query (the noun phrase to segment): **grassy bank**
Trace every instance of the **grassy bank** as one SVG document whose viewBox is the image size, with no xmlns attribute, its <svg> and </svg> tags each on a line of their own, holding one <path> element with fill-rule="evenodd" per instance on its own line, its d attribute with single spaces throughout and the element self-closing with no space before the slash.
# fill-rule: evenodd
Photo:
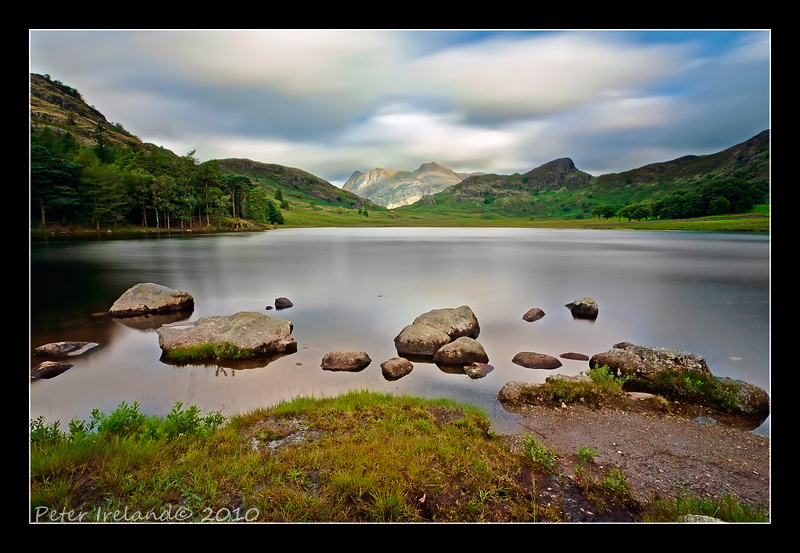
<svg viewBox="0 0 800 553">
<path fill-rule="evenodd" d="M 425 522 L 555 522 L 569 520 L 568 508 L 578 505 L 599 514 L 599 521 L 673 521 L 685 513 L 710 514 L 731 521 L 766 521 L 766 515 L 727 498 L 721 502 L 689 497 L 642 506 L 633 501 L 623 473 L 594 465 L 592 449 L 582 447 L 577 453 L 582 462 L 574 475 L 559 474 L 557 453 L 539 444 L 535 436 L 525 436 L 523 451 L 514 451 L 490 429 L 489 417 L 481 410 L 448 400 L 431 400 L 354 390 L 334 398 L 300 398 L 223 420 L 217 412 L 202 416 L 196 408 L 177 405 L 165 419 L 141 415 L 137 405 L 121 405 L 109 415 L 94 412 L 91 421 L 73 421 L 66 432 L 40 418 L 31 422 L 31 521 L 40 522 Z M 607 382 L 597 384 L 596 394 L 619 395 L 619 387 Z M 560 489 L 560 500 L 553 500 L 552 489 Z"/>
<path fill-rule="evenodd" d="M 170 229 L 134 226 L 102 227 L 99 234 L 111 235 L 178 234 L 266 230 L 276 228 L 330 227 L 430 227 L 543 228 L 583 229 L 674 230 L 688 231 L 770 233 L 770 211 L 768 205 L 763 205 L 746 214 L 731 215 L 679 220 L 626 221 L 615 218 L 607 219 L 599 218 L 571 219 L 557 218 L 517 218 L 493 216 L 489 218 L 484 214 L 461 212 L 428 213 L 403 210 L 374 210 L 365 215 L 356 210 L 325 206 L 312 208 L 293 208 L 283 212 L 285 223 L 281 225 L 258 224 L 240 219 L 226 219 L 209 225 Z M 37 238 L 60 236 L 90 236 L 98 234 L 98 229 L 78 226 L 48 225 L 48 228 L 33 227 L 30 236 Z"/>
</svg>

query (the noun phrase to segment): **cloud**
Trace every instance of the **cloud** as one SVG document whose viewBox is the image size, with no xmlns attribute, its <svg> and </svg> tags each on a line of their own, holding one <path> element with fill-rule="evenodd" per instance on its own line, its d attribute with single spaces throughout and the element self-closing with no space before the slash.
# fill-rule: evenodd
<svg viewBox="0 0 800 553">
<path fill-rule="evenodd" d="M 769 32 L 619 32 L 599 31 L 538 32 L 317 30 L 146 31 L 32 31 L 30 35 L 30 65 L 33 72 L 46 73 L 79 90 L 88 102 L 141 138 L 183 154 L 195 148 L 199 159 L 242 157 L 301 168 L 337 184 L 354 171 L 379 167 L 410 170 L 430 160 L 460 171 L 524 172 L 557 157 L 572 157 L 578 167 L 594 174 L 620 171 L 690 153 L 712 153 L 746 139 L 769 127 Z"/>
</svg>

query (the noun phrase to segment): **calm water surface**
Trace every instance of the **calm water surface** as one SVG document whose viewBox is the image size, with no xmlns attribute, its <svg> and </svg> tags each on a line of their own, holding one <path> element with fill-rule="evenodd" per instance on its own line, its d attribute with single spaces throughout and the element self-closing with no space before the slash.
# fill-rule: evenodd
<svg viewBox="0 0 800 553">
<path fill-rule="evenodd" d="M 263 233 L 115 240 L 48 241 L 31 243 L 31 349 L 48 342 L 74 340 L 99 342 L 103 347 L 70 361 L 75 367 L 55 378 L 30 383 L 30 416 L 63 421 L 88 418 L 93 408 L 108 412 L 123 402 L 138 402 L 143 412 L 165 416 L 177 401 L 229 415 L 301 395 L 328 396 L 358 388 L 431 397 L 448 397 L 478 405 L 488 412 L 499 432 L 519 430 L 517 417 L 504 411 L 495 398 L 503 385 L 512 380 L 540 382 L 553 373 L 573 375 L 588 369 L 588 362 L 565 360 L 556 371 L 534 371 L 510 362 L 519 351 L 536 351 L 556 356 L 569 351 L 591 354 L 608 350 L 616 341 L 671 347 L 703 355 L 714 374 L 741 379 L 770 390 L 770 245 L 768 236 L 667 232 L 518 229 L 332 229 L 281 229 Z M 157 332 L 103 314 L 124 291 L 139 282 L 153 282 L 191 293 L 196 307 L 190 318 L 255 310 L 292 321 L 299 351 L 257 368 L 237 369 L 215 366 L 171 366 L 160 362 Z M 380 363 L 397 355 L 393 340 L 403 327 L 424 311 L 469 304 L 481 323 L 480 341 L 496 369 L 480 380 L 442 372 L 433 364 L 416 363 L 411 374 L 393 383 L 381 376 Z M 332 373 L 320 369 L 321 356 L 330 351 L 366 350 L 373 362 L 361 373 Z M 600 315 L 595 322 L 574 320 L 564 304 L 585 295 L 598 301 Z M 532 324 L 521 319 L 531 306 L 543 309 L 546 317 Z M 281 295 L 293 300 L 294 308 L 265 311 Z M 769 421 L 757 431 L 769 434 Z M 42 360 L 31 356 L 31 367 Z"/>
</svg>

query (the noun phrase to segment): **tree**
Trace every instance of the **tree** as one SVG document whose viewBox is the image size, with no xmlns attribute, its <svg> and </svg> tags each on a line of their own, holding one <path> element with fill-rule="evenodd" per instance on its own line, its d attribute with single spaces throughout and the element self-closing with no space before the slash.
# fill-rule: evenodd
<svg viewBox="0 0 800 553">
<path fill-rule="evenodd" d="M 30 175 L 31 197 L 38 204 L 42 227 L 46 227 L 46 213 L 47 209 L 62 210 L 65 214 L 68 209 L 77 207 L 80 203 L 80 196 L 77 188 L 79 181 L 78 176 L 81 166 L 52 156 L 43 146 L 31 146 Z"/>
<path fill-rule="evenodd" d="M 721 196 L 719 196 L 711 200 L 709 204 L 708 214 L 713 215 L 717 215 L 731 212 L 731 206 L 729 200 Z"/>
<path fill-rule="evenodd" d="M 271 200 L 267 200 L 267 216 L 269 223 L 274 224 L 284 224 L 284 219 L 282 214 L 280 210 L 276 207 L 275 203 Z"/>
</svg>

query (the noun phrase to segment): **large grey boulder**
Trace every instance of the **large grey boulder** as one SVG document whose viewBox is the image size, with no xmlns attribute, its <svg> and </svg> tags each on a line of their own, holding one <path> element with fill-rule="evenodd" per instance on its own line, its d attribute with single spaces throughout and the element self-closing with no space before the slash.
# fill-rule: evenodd
<svg viewBox="0 0 800 553">
<path fill-rule="evenodd" d="M 434 309 L 417 317 L 412 324 L 424 324 L 438 329 L 446 333 L 453 340 L 463 336 L 473 338 L 477 338 L 480 332 L 480 327 L 477 318 L 469 306 L 466 305 L 455 308 Z"/>
<path fill-rule="evenodd" d="M 480 332 L 479 324 L 475 315 L 469 306 L 464 305 L 456 308 L 435 309 L 416 317 L 411 325 L 407 325 L 394 339 L 396 349 L 400 356 L 407 357 L 432 358 L 441 347 L 459 338 L 464 337 L 473 339 L 477 338 Z"/>
<path fill-rule="evenodd" d="M 159 314 L 180 311 L 190 311 L 194 309 L 194 299 L 189 293 L 173 289 L 154 283 L 140 283 L 127 290 L 116 301 L 109 310 L 110 315 L 116 317 L 132 317 L 150 314 Z"/>
<path fill-rule="evenodd" d="M 608 351 L 593 355 L 588 362 L 590 367 L 608 366 L 611 371 L 618 375 L 635 378 L 639 387 L 646 387 L 657 382 L 659 375 L 670 372 L 696 374 L 718 384 L 718 398 L 726 393 L 729 410 L 759 417 L 763 421 L 769 413 L 770 398 L 767 392 L 759 387 L 742 381 L 713 375 L 703 356 L 670 348 L 632 345 L 623 348 L 615 347 Z"/>
<path fill-rule="evenodd" d="M 242 353 L 254 356 L 263 356 L 278 353 L 292 353 L 297 351 L 297 344 L 292 335 L 293 323 L 256 312 L 240 312 L 229 316 L 214 316 L 204 317 L 192 322 L 181 322 L 164 325 L 157 329 L 159 345 L 165 353 L 180 348 L 190 348 L 206 345 L 216 346 L 232 358 Z"/>
<path fill-rule="evenodd" d="M 464 336 L 462 336 L 438 349 L 433 357 L 433 362 L 439 364 L 462 365 L 469 365 L 476 362 L 481 363 L 488 363 L 489 359 L 483 347 L 477 340 Z"/>
<path fill-rule="evenodd" d="M 704 357 L 699 355 L 666 347 L 632 345 L 624 348 L 613 347 L 608 351 L 595 354 L 589 360 L 589 367 L 607 366 L 616 374 L 622 376 L 628 376 L 651 383 L 655 381 L 659 374 L 669 370 L 681 372 L 692 371 L 710 378 L 712 375 Z"/>
<path fill-rule="evenodd" d="M 322 359 L 321 366 L 323 370 L 334 371 L 339 371 L 358 372 L 364 369 L 371 363 L 371 359 L 367 353 L 363 352 L 345 352 L 333 351 L 326 354 Z"/>
<path fill-rule="evenodd" d="M 450 342 L 450 336 L 444 331 L 422 323 L 417 323 L 406 326 L 394 339 L 395 347 L 399 355 L 403 356 L 412 355 L 410 356 L 431 357 L 444 345 Z"/>
</svg>

